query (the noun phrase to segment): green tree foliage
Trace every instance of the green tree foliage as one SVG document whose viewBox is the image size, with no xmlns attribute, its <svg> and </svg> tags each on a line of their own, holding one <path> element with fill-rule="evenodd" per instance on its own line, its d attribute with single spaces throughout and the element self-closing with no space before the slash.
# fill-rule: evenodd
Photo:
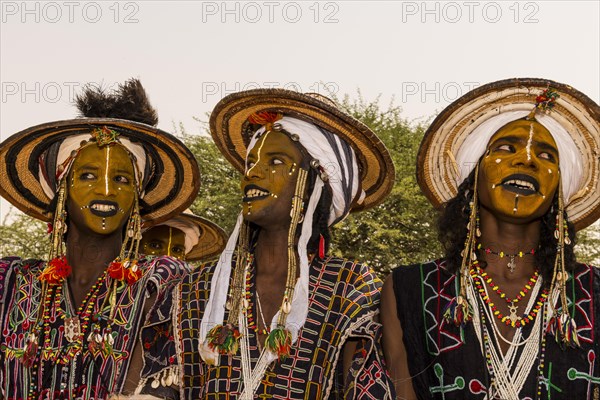
<svg viewBox="0 0 600 400">
<path fill-rule="evenodd" d="M 207 218 L 222 227 L 228 233 L 232 231 L 239 211 L 242 196 L 240 186 L 241 175 L 236 171 L 219 151 L 210 136 L 191 135 L 186 133 L 185 128 L 180 124 L 179 129 L 179 135 L 197 159 L 201 172 L 201 187 L 196 199 L 190 208 L 195 214 Z"/>
<path fill-rule="evenodd" d="M 23 214 L 11 207 L 9 211 L 5 216 L 0 227 L 0 257 L 17 255 L 24 258 L 34 258 L 43 259 L 47 257 L 49 246 L 49 241 L 47 231 L 47 224 L 32 218 Z"/>
<path fill-rule="evenodd" d="M 598 222 L 577 233 L 577 239 L 575 249 L 578 261 L 581 262 L 600 266 L 600 223 Z"/>
<path fill-rule="evenodd" d="M 335 253 L 360 260 L 367 263 L 383 277 L 393 268 L 399 265 L 425 261 L 439 257 L 441 253 L 441 247 L 438 242 L 435 226 L 436 212 L 422 194 L 416 180 L 416 154 L 425 130 L 421 124 L 414 126 L 401 117 L 401 109 L 391 104 L 387 107 L 382 107 L 378 99 L 369 103 L 359 95 L 358 100 L 352 100 L 347 96 L 339 103 L 344 110 L 371 128 L 381 139 L 389 150 L 396 169 L 396 179 L 391 193 L 383 203 L 375 208 L 351 215 L 333 229 Z"/>
</svg>

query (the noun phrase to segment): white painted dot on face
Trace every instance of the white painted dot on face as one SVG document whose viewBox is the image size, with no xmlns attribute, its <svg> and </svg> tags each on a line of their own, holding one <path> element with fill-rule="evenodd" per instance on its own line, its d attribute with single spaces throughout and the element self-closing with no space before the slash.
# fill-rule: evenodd
<svg viewBox="0 0 600 400">
<path fill-rule="evenodd" d="M 548 173 L 551 174 L 552 174 L 552 170 L 550 169 L 548 169 Z"/>
<path fill-rule="evenodd" d="M 501 161 L 501 159 L 499 158 L 495 160 L 496 163 L 500 163 Z"/>
<path fill-rule="evenodd" d="M 494 184 L 492 184 L 491 188 L 494 189 L 495 189 L 496 185 Z"/>
</svg>

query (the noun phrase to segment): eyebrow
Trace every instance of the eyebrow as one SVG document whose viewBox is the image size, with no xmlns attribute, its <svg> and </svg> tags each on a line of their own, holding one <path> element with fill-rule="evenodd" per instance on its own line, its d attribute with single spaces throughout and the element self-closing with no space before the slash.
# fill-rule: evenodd
<svg viewBox="0 0 600 400">
<path fill-rule="evenodd" d="M 494 145 L 499 142 L 504 141 L 511 143 L 522 143 L 526 141 L 522 138 L 517 137 L 513 136 L 506 136 L 504 137 L 499 138 L 492 143 L 492 145 Z M 537 146 L 544 150 L 551 151 L 557 154 L 558 154 L 558 149 L 555 147 L 545 142 L 541 142 L 534 140 L 533 143 Z"/>
<path fill-rule="evenodd" d="M 291 157 L 287 154 L 282 152 L 278 152 L 276 151 L 274 152 L 269 152 L 265 154 L 268 156 L 280 156 L 288 158 L 290 158 Z"/>
</svg>

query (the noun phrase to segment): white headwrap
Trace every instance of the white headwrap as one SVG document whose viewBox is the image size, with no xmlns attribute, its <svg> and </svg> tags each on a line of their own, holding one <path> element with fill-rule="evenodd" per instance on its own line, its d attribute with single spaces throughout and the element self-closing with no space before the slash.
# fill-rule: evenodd
<svg viewBox="0 0 600 400">
<path fill-rule="evenodd" d="M 200 230 L 197 224 L 191 223 L 187 220 L 183 218 L 177 216 L 155 226 L 168 226 L 177 229 L 181 231 L 185 234 L 185 254 L 187 254 L 198 244 L 200 235 Z M 152 227 L 143 231 L 145 232 L 152 228 Z"/>
<path fill-rule="evenodd" d="M 575 143 L 565 128 L 549 115 L 537 113 L 534 118 L 549 131 L 557 144 L 559 155 L 559 165 L 561 174 L 564 199 L 567 205 L 572 195 L 576 194 L 584 183 L 584 178 L 582 174 L 581 155 Z M 510 111 L 494 116 L 480 125 L 465 139 L 457 153 L 456 160 L 460 173 L 457 179 L 457 186 L 461 184 L 468 176 L 477 164 L 481 156 L 485 153 L 491 137 L 501 128 L 509 123 L 526 117 L 530 111 Z"/>
<path fill-rule="evenodd" d="M 68 137 L 61 143 L 57 154 L 56 165 L 62 165 L 67 162 L 63 171 L 55 178 L 57 183 L 68 173 L 75 158 L 72 157 L 72 153 L 77 151 L 82 147 L 81 143 L 84 141 L 87 142 L 92 137 L 91 134 L 84 134 Z M 136 170 L 137 183 L 140 189 L 143 182 L 143 174 L 145 170 L 146 158 L 146 153 L 144 149 L 141 145 L 133 143 L 128 139 L 120 136 L 117 141 L 124 146 L 135 158 L 134 166 Z M 50 186 L 44 175 L 40 166 L 38 174 L 40 183 L 45 194 L 51 199 L 55 197 L 55 192 Z M 144 197 L 142 192 L 139 197 Z M 55 173 L 55 171 L 48 171 L 51 173 Z"/>
<path fill-rule="evenodd" d="M 284 117 L 277 121 L 285 131 L 293 135 L 298 135 L 299 142 L 313 158 L 318 160 L 325 169 L 329 177 L 328 182 L 332 190 L 332 202 L 329 222 L 329 227 L 347 216 L 355 198 L 360 203 L 364 198 L 365 194 L 360 185 L 360 173 L 355 153 L 352 147 L 335 135 L 322 129 L 311 123 L 289 117 Z M 300 263 L 300 276 L 295 286 L 291 310 L 286 319 L 286 328 L 292 333 L 292 343 L 296 342 L 299 331 L 305 323 L 308 311 L 309 271 L 307 244 L 312 233 L 313 215 L 322 192 L 324 183 L 319 177 L 316 181 L 307 206 L 304 211 L 305 215 L 298 243 L 298 251 Z M 224 321 L 224 308 L 229 287 L 232 259 L 236 246 L 243 217 L 240 212 L 236 225 L 218 262 L 212 279 L 210 297 L 206 306 L 200 329 L 200 353 L 203 358 L 216 356 L 206 354 L 206 347 L 202 346 L 210 329 Z M 265 131 L 263 127 L 256 131 L 248 146 L 247 153 L 251 151 Z M 276 328 L 280 310 L 271 321 L 271 330 Z M 271 352 L 269 361 L 275 360 L 278 356 Z"/>
</svg>

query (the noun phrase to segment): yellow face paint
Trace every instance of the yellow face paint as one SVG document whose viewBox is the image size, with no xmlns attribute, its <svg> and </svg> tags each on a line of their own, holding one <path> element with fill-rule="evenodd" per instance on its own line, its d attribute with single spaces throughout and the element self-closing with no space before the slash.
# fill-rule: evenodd
<svg viewBox="0 0 600 400">
<path fill-rule="evenodd" d="M 528 220 L 542 216 L 548 209 L 558 186 L 559 174 L 553 172 L 558 171 L 559 157 L 556 143 L 548 130 L 536 121 L 518 120 L 506 125 L 497 131 L 490 140 L 488 147 L 490 158 L 484 157 L 480 162 L 479 185 L 479 196 L 482 206 L 487 208 L 497 217 L 509 219 Z"/>
<path fill-rule="evenodd" d="M 172 227 L 169 227 L 169 236 L 167 250 L 167 255 L 170 256 L 171 256 L 171 252 L 172 238 Z"/>
<path fill-rule="evenodd" d="M 68 193 L 67 202 L 67 207 L 70 223 L 78 224 L 79 228 L 86 228 L 93 232 L 101 234 L 110 234 L 120 229 L 126 222 L 133 206 L 136 190 L 133 165 L 128 152 L 120 145 L 99 146 L 92 144 L 81 149 L 73 163 L 68 178 L 71 182 Z"/>
<path fill-rule="evenodd" d="M 185 259 L 185 233 L 181 230 L 164 225 L 158 225 L 160 226 L 153 227 L 143 233 L 142 239 L 140 243 L 141 252 L 148 255 L 165 255 L 174 257 L 180 259 Z"/>
<path fill-rule="evenodd" d="M 248 168 L 241 182 L 241 187 L 243 194 L 242 205 L 244 218 L 263 227 L 280 224 L 284 225 L 290 222 L 291 199 L 294 192 L 299 169 L 303 161 L 303 156 L 296 143 L 291 140 L 284 132 L 272 131 L 260 138 L 260 142 L 249 152 L 247 159 Z"/>
</svg>

